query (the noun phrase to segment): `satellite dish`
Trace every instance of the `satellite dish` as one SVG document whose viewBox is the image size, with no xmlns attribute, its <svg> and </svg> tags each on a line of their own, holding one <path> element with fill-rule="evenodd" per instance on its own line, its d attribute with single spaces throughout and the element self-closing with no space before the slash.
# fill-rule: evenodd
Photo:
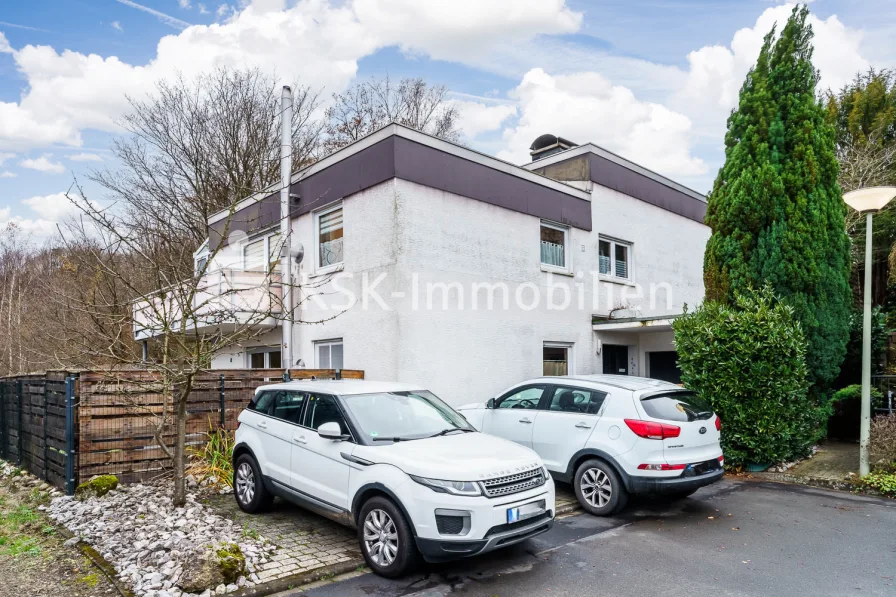
<svg viewBox="0 0 896 597">
<path fill-rule="evenodd" d="M 289 249 L 290 258 L 294 260 L 296 264 L 301 264 L 304 256 L 304 246 L 300 243 L 298 243 Z"/>
</svg>

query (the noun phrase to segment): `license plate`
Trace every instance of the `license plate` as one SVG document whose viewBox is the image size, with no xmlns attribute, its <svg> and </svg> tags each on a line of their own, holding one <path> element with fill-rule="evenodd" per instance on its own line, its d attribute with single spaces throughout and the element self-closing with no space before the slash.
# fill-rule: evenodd
<svg viewBox="0 0 896 597">
<path fill-rule="evenodd" d="M 507 508 L 507 522 L 510 523 L 516 522 L 541 515 L 545 512 L 545 500 L 538 501 L 512 508 Z"/>
</svg>

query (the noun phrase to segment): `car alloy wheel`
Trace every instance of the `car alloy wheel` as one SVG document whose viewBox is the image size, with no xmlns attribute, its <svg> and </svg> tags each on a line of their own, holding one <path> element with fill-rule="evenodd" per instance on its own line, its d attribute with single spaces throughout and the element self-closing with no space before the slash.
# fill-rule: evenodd
<svg viewBox="0 0 896 597">
<path fill-rule="evenodd" d="M 594 468 L 586 470 L 581 479 L 581 490 L 584 497 L 593 507 L 600 508 L 604 507 L 610 500 L 612 496 L 612 485 L 609 478 L 604 471 Z"/>
<path fill-rule="evenodd" d="M 237 469 L 236 482 L 237 496 L 242 504 L 247 505 L 251 503 L 255 495 L 256 490 L 255 477 L 252 468 L 248 462 L 242 462 Z"/>
<path fill-rule="evenodd" d="M 397 555 L 399 546 L 397 529 L 392 519 L 384 510 L 374 509 L 369 512 L 365 519 L 363 533 L 364 544 L 368 554 L 373 562 L 379 566 L 388 567 L 393 563 Z"/>
</svg>

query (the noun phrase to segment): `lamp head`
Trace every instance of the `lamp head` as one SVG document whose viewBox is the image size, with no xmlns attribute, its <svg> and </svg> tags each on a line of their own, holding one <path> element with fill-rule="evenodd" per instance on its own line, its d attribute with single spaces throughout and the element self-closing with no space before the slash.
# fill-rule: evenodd
<svg viewBox="0 0 896 597">
<path fill-rule="evenodd" d="M 882 187 L 867 187 L 855 190 L 848 193 L 843 196 L 844 201 L 851 207 L 860 213 L 877 212 L 884 208 L 896 195 L 896 187 Z"/>
</svg>

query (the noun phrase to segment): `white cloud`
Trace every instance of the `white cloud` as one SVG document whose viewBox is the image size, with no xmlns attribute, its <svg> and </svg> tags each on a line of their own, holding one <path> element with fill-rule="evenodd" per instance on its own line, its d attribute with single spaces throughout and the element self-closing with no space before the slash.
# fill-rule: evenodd
<svg viewBox="0 0 896 597">
<path fill-rule="evenodd" d="M 540 134 L 549 133 L 565 137 L 580 143 L 591 141 L 649 168 L 668 175 L 695 175 L 704 173 L 708 167 L 702 160 L 691 155 L 691 122 L 687 117 L 658 104 L 638 100 L 628 88 L 613 84 L 602 75 L 592 72 L 553 76 L 536 67 L 528 72 L 514 92 L 520 103 L 520 118 L 517 124 L 504 131 L 506 147 L 498 156 L 514 163 L 530 162 L 528 147 Z"/>
<path fill-rule="evenodd" d="M 118 31 L 122 31 L 123 33 L 123 29 L 119 21 L 112 21 L 111 24 L 112 28 Z"/>
<path fill-rule="evenodd" d="M 6 161 L 16 156 L 14 155 L 16 154 L 10 153 L 0 152 L 0 166 L 2 166 L 5 162 Z"/>
<path fill-rule="evenodd" d="M 132 65 L 117 58 L 30 45 L 14 51 L 16 65 L 28 83 L 20 103 L 0 103 L 0 148 L 23 149 L 57 143 L 79 146 L 83 129 L 115 131 L 114 120 L 127 110 L 126 94 L 137 97 L 151 90 L 156 81 L 180 72 L 189 78 L 218 66 L 259 66 L 291 82 L 297 78 L 304 84 L 323 90 L 325 96 L 345 88 L 357 73 L 359 60 L 383 47 L 398 46 L 409 52 L 421 52 L 441 60 L 476 61 L 487 51 L 524 41 L 537 35 L 572 32 L 579 26 L 582 16 L 566 7 L 563 0 L 455 0 L 452 4 L 411 0 L 301 0 L 284 10 L 282 0 L 264 0 L 253 3 L 220 24 L 190 26 L 159 41 L 154 58 L 145 65 Z M 147 9 L 129 0 L 118 0 L 131 7 Z"/>
<path fill-rule="evenodd" d="M 13 51 L 4 34 L 1 30 L 0 32 L 0 53 L 12 53 Z"/>
<path fill-rule="evenodd" d="M 517 114 L 517 106 L 508 104 L 488 104 L 478 101 L 451 100 L 452 104 L 456 107 L 459 113 L 459 125 L 465 137 L 472 139 L 483 133 L 500 129 L 502 123 L 512 116 Z"/>
<path fill-rule="evenodd" d="M 58 174 L 65 172 L 65 168 L 61 163 L 51 161 L 52 154 L 44 154 L 38 158 L 22 160 L 19 164 L 22 167 L 39 171 Z"/>
<path fill-rule="evenodd" d="M 779 34 L 793 10 L 793 4 L 785 4 L 766 9 L 758 18 L 753 27 L 743 28 L 735 33 L 729 45 L 707 46 L 688 54 L 689 68 L 679 90 L 670 98 L 669 105 L 689 115 L 695 122 L 699 135 L 721 140 L 729 113 L 737 104 L 740 88 L 749 69 L 755 64 L 765 36 L 776 23 Z M 853 79 L 856 73 L 867 70 L 869 62 L 862 54 L 862 32 L 845 26 L 835 14 L 824 20 L 810 14 L 809 21 L 814 31 L 814 47 L 813 62 L 821 75 L 819 91 L 828 87 L 836 89 Z"/>
<path fill-rule="evenodd" d="M 183 9 L 187 9 L 191 8 L 191 4 L 190 0 L 178 0 L 180 8 Z"/>
<path fill-rule="evenodd" d="M 4 172 L 0 172 L 0 178 L 14 178 L 18 175 L 10 171 L 2 171 Z"/>
<path fill-rule="evenodd" d="M 42 196 L 35 196 L 22 200 L 21 203 L 36 213 L 40 218 L 56 222 L 61 221 L 67 217 L 82 212 L 73 201 L 84 204 L 82 198 L 76 194 L 71 194 L 72 199 L 69 199 L 64 192 Z"/>
<path fill-rule="evenodd" d="M 208 14 L 209 12 L 206 7 L 203 3 L 199 3 L 197 6 L 200 14 Z"/>
<path fill-rule="evenodd" d="M 80 153 L 78 154 L 68 155 L 67 158 L 72 161 L 87 162 L 87 161 L 94 162 L 102 162 L 103 158 L 97 154 L 89 153 Z"/>
</svg>

